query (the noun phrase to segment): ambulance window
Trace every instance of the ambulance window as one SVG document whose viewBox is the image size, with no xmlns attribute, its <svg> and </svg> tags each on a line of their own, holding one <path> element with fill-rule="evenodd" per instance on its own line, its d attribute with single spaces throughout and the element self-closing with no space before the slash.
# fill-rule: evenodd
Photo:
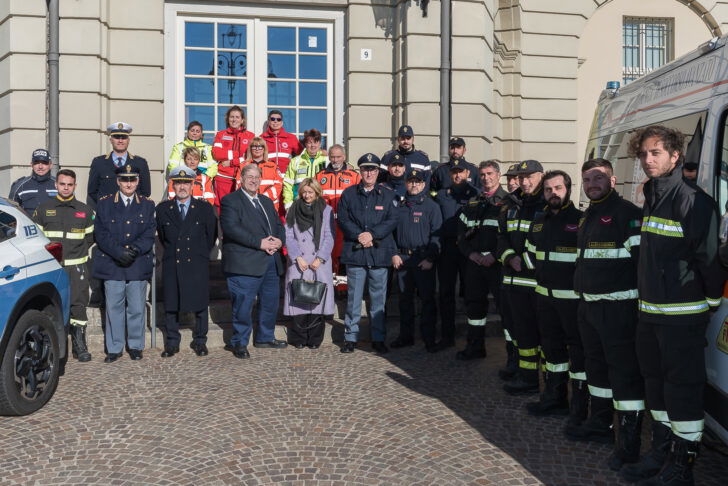
<svg viewBox="0 0 728 486">
<path fill-rule="evenodd" d="M 728 202 L 728 111 L 723 116 L 723 126 L 721 134 L 721 144 L 720 148 L 717 152 L 716 159 L 716 181 L 717 187 L 715 192 L 718 196 L 719 209 L 721 213 L 726 210 L 726 205 Z"/>
<path fill-rule="evenodd" d="M 0 242 L 3 242 L 15 236 L 16 234 L 17 222 L 16 218 L 9 214 L 2 211 L 0 211 Z"/>
</svg>

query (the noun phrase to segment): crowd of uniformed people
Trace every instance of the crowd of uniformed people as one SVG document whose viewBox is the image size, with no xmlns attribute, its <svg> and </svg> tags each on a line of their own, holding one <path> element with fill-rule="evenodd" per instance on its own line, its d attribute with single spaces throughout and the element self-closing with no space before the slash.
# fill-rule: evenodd
<svg viewBox="0 0 728 486">
<path fill-rule="evenodd" d="M 226 115 L 227 128 L 217 134 L 211 147 L 202 141 L 202 124 L 191 121 L 184 140 L 173 147 L 167 168 L 167 199 L 154 206 L 147 161 L 128 152 L 132 127 L 121 121 L 108 127 L 112 152 L 92 160 L 86 205 L 75 198 L 76 174 L 64 168 L 51 178 L 49 153 L 41 148 L 32 153 L 32 174 L 13 183 L 10 196 L 29 212 L 48 238 L 64 244 L 64 262 L 72 287 L 71 330 L 73 356 L 80 361 L 92 360 L 85 341 L 89 284 L 105 310 L 106 363 L 119 359 L 126 347 L 132 360 L 142 359 L 147 282 L 151 278 L 155 237 L 162 246 L 165 358 L 180 352 L 179 312 L 196 314 L 191 347 L 198 356 L 206 355 L 209 261 L 219 236 L 222 249 L 222 262 L 232 301 L 234 334 L 226 347 L 236 358 L 250 358 L 247 347 L 252 334 L 254 347 L 317 347 L 322 343 L 325 318 L 333 313 L 334 294 L 346 295 L 345 340 L 340 352 L 349 354 L 357 349 L 362 298 L 368 293 L 372 348 L 378 353 L 414 345 L 419 301 L 419 333 L 427 353 L 439 352 L 455 346 L 457 296 L 463 298 L 467 324 L 466 345 L 453 356 L 460 361 L 486 358 L 485 331 L 488 315 L 500 314 L 508 357 L 498 373 L 508 394 L 538 397 L 524 405 L 533 416 L 565 415 L 564 434 L 572 440 L 615 443 L 607 464 L 629 481 L 653 485 L 693 484 L 692 471 L 703 429 L 704 334 L 710 311 L 720 303 L 725 275 L 718 257 L 718 212 L 715 202 L 682 174 L 684 136 L 671 129 L 655 125 L 635 132 L 630 143 L 630 155 L 639 159 L 649 180 L 644 186 L 645 206 L 641 209 L 618 195 L 612 163 L 592 158 L 581 166 L 582 189 L 590 202 L 582 212 L 573 201 L 571 176 L 560 169 L 546 172 L 537 160 L 518 161 L 503 172 L 498 161 L 467 162 L 465 141 L 459 137 L 449 139 L 449 161 L 438 165 L 415 146 L 412 126 L 399 127 L 396 148 L 379 157 L 371 152 L 358 157 L 357 170 L 347 164 L 345 148 L 338 144 L 322 150 L 320 131 L 308 129 L 301 139 L 284 131 L 282 113 L 272 110 L 260 137 L 247 130 L 244 110 L 233 106 Z M 399 291 L 399 335 L 388 341 L 385 320 L 387 295 L 395 284 Z M 287 343 L 273 336 L 282 287 L 285 315 L 291 316 Z M 324 298 L 303 303 L 301 282 L 323 282 Z M 652 438 L 648 451 L 640 457 L 642 422 L 649 410 Z M 252 308 L 258 302 L 258 322 L 253 324 Z"/>
</svg>

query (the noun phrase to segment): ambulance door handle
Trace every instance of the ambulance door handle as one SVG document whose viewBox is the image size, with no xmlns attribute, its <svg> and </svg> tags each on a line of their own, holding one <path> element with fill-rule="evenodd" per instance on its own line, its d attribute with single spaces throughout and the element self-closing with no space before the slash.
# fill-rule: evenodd
<svg viewBox="0 0 728 486">
<path fill-rule="evenodd" d="M 0 272 L 0 278 L 10 279 L 21 271 L 18 267 L 9 266 L 9 265 L 3 268 L 2 272 Z"/>
</svg>

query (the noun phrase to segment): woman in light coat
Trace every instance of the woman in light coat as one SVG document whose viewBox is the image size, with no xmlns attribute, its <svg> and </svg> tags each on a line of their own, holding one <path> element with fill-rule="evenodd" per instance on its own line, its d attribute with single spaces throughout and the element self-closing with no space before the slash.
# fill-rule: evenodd
<svg viewBox="0 0 728 486">
<path fill-rule="evenodd" d="M 298 187 L 298 197 L 289 209 L 286 219 L 286 241 L 288 256 L 288 265 L 285 284 L 286 288 L 284 298 L 284 314 L 293 317 L 288 334 L 288 343 L 300 349 L 306 346 L 312 349 L 318 348 L 323 340 L 325 325 L 325 316 L 333 315 L 334 309 L 333 275 L 331 264 L 331 254 L 334 242 L 335 224 L 332 210 L 323 199 L 321 186 L 315 179 L 307 178 Z M 304 304 L 295 304 L 293 296 L 291 282 L 300 278 L 307 280 L 317 280 L 326 283 L 326 291 L 320 303 L 316 305 Z"/>
</svg>

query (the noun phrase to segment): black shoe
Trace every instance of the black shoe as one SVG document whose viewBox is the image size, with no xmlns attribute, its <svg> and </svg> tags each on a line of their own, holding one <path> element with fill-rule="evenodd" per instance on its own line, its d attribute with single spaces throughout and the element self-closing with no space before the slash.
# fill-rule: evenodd
<svg viewBox="0 0 728 486">
<path fill-rule="evenodd" d="M 313 344 L 312 345 L 308 345 L 306 346 L 310 349 L 317 349 L 321 346 L 317 344 Z"/>
<path fill-rule="evenodd" d="M 504 391 L 512 395 L 537 394 L 539 391 L 539 385 L 538 381 L 526 380 L 519 374 L 514 379 L 503 386 Z"/>
<path fill-rule="evenodd" d="M 431 342 L 429 343 L 425 343 L 425 348 L 426 352 L 431 353 L 436 353 L 438 350 L 435 343 Z"/>
<path fill-rule="evenodd" d="M 254 347 L 259 348 L 266 348 L 281 349 L 287 347 L 287 343 L 285 341 L 273 339 L 272 341 L 266 342 L 254 342 Z"/>
<path fill-rule="evenodd" d="M 612 399 L 591 396 L 590 400 L 591 410 L 591 414 L 584 422 L 577 426 L 567 425 L 564 430 L 567 439 L 578 441 L 583 441 L 606 444 L 614 443 L 613 416 L 613 406 Z"/>
<path fill-rule="evenodd" d="M 70 325 L 69 334 L 71 335 L 72 349 L 72 356 L 80 362 L 86 362 L 91 361 L 92 357 L 87 348 L 86 339 L 86 326 L 74 325 Z"/>
<path fill-rule="evenodd" d="M 638 463 L 640 456 L 642 424 L 644 415 L 644 411 L 617 411 L 618 421 L 617 440 L 613 451 L 607 460 L 607 464 L 610 469 L 616 472 L 620 471 L 624 465 Z"/>
<path fill-rule="evenodd" d="M 116 361 L 117 360 L 122 357 L 123 353 L 108 353 L 105 359 L 104 358 L 104 363 L 111 363 Z"/>
<path fill-rule="evenodd" d="M 506 342 L 506 347 L 507 355 L 506 366 L 498 371 L 498 375 L 501 380 L 508 381 L 512 380 L 516 377 L 518 370 L 518 359 L 517 350 L 514 345 L 510 342 Z"/>
<path fill-rule="evenodd" d="M 164 351 L 159 355 L 163 358 L 165 358 L 170 357 L 179 352 L 179 347 L 165 346 Z"/>
<path fill-rule="evenodd" d="M 340 349 L 341 354 L 342 353 L 353 353 L 355 350 L 356 346 L 356 342 L 349 341 L 345 341 L 343 345 Z"/>
<path fill-rule="evenodd" d="M 436 351 L 438 352 L 449 348 L 454 347 L 455 343 L 454 340 L 450 339 L 443 339 L 435 344 Z"/>
<path fill-rule="evenodd" d="M 143 355 L 142 350 L 129 349 L 129 355 L 131 359 L 131 360 L 138 361 L 142 359 Z"/>
<path fill-rule="evenodd" d="M 236 358 L 242 359 L 246 359 L 250 358 L 250 355 L 247 346 L 237 345 L 239 346 L 235 346 L 232 350 L 233 354 Z"/>
<path fill-rule="evenodd" d="M 695 483 L 693 473 L 693 468 L 699 452 L 699 442 L 688 441 L 679 437 L 672 435 L 670 451 L 665 463 L 658 474 L 638 484 L 648 486 L 693 486 Z"/>
<path fill-rule="evenodd" d="M 304 344 L 299 344 L 301 343 L 294 345 L 295 349 L 303 349 L 305 347 Z"/>
<path fill-rule="evenodd" d="M 455 356 L 456 359 L 465 361 L 470 360 L 478 359 L 482 359 L 486 358 L 486 351 L 484 345 L 485 344 L 481 344 L 482 347 L 471 346 L 471 344 L 468 344 L 465 349 L 457 352 Z"/>
<path fill-rule="evenodd" d="M 568 394 L 568 375 L 564 372 L 557 373 L 548 371 L 545 374 L 545 386 L 544 391 L 536 402 L 527 403 L 526 407 L 529 414 L 535 416 L 558 415 L 567 415 L 569 411 Z"/>
<path fill-rule="evenodd" d="M 414 345 L 414 339 L 412 338 L 404 338 L 400 336 L 391 342 L 389 346 L 393 349 L 397 349 L 412 346 Z"/>
<path fill-rule="evenodd" d="M 389 352 L 389 350 L 385 343 L 380 341 L 376 341 L 372 342 L 372 349 L 378 353 L 381 354 L 385 354 Z"/>
<path fill-rule="evenodd" d="M 652 427 L 651 448 L 637 463 L 631 464 L 625 464 L 620 470 L 620 474 L 622 478 L 629 482 L 636 482 L 648 479 L 658 474 L 665 463 L 667 459 L 671 444 L 671 429 L 660 422 L 652 421 Z"/>
<path fill-rule="evenodd" d="M 192 350 L 194 351 L 197 356 L 207 356 L 209 353 L 207 346 L 203 343 L 192 343 L 191 346 Z"/>
</svg>

